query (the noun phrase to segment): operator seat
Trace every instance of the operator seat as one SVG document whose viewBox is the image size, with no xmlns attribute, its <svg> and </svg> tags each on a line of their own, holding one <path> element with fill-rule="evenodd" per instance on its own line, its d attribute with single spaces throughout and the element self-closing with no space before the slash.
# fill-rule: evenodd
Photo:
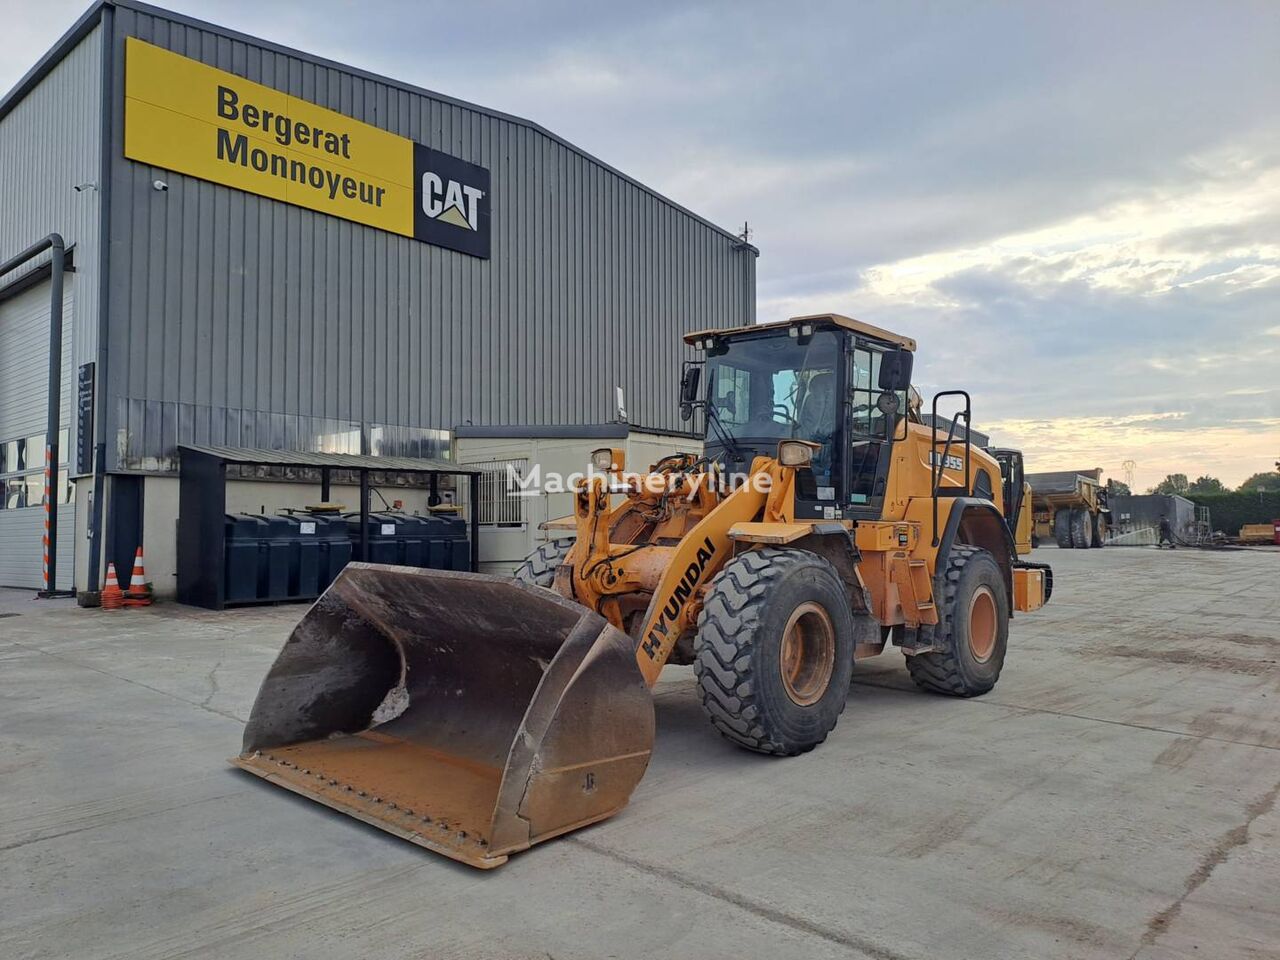
<svg viewBox="0 0 1280 960">
<path fill-rule="evenodd" d="M 797 414 L 797 420 L 802 438 L 822 442 L 829 440 L 836 421 L 835 377 L 830 372 L 818 372 L 809 380 Z"/>
<path fill-rule="evenodd" d="M 816 453 L 813 462 L 813 469 L 816 476 L 829 478 L 831 467 L 831 439 L 836 426 L 838 409 L 836 394 L 836 377 L 830 372 L 816 372 L 809 380 L 797 412 L 797 432 L 800 438 L 823 444 L 822 450 Z"/>
</svg>

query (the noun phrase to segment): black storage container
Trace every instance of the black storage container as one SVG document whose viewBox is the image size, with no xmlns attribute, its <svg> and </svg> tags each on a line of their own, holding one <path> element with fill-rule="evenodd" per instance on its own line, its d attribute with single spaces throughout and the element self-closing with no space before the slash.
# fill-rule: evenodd
<svg viewBox="0 0 1280 960">
<path fill-rule="evenodd" d="M 418 567 L 468 571 L 470 567 L 470 546 L 466 521 L 457 517 L 435 515 L 421 516 L 396 513 L 369 514 L 368 521 L 370 562 Z M 358 515 L 346 514 L 346 520 L 353 558 L 360 559 L 360 523 Z"/>
<path fill-rule="evenodd" d="M 273 538 L 284 542 L 287 552 L 287 595 L 291 598 L 311 598 L 319 595 L 320 549 L 317 533 L 318 523 L 308 515 L 285 514 L 272 518 Z"/>
<path fill-rule="evenodd" d="M 258 599 L 259 567 L 259 555 L 261 544 L 267 539 L 267 524 L 261 517 L 243 514 L 228 514 L 225 518 L 224 580 L 226 603 L 246 602 Z"/>
<path fill-rule="evenodd" d="M 428 561 L 425 565 L 435 569 L 466 571 L 470 570 L 470 546 L 466 521 L 459 517 L 437 514 L 428 517 L 420 518 L 431 527 Z"/>
<path fill-rule="evenodd" d="M 354 559 L 381 564 L 404 564 L 404 521 L 409 518 L 399 514 L 371 513 L 368 518 L 369 557 L 361 557 L 361 541 L 360 518 L 358 514 L 347 514 L 346 519 Z"/>
<path fill-rule="evenodd" d="M 296 557 L 297 537 L 296 524 L 287 516 L 260 517 L 266 525 L 266 538 L 261 542 L 258 571 L 258 598 L 265 600 L 281 600 L 290 598 L 290 581 L 294 572 L 292 567 Z"/>
<path fill-rule="evenodd" d="M 337 514 L 315 514 L 305 518 L 315 523 L 315 533 L 318 549 L 317 593 L 323 593 L 346 565 L 350 562 L 353 556 L 353 548 L 346 519 Z"/>
<path fill-rule="evenodd" d="M 299 513 L 268 516 L 229 513 L 225 518 L 225 552 L 224 561 L 225 603 L 232 604 L 315 598 L 324 591 L 351 559 L 352 549 L 346 522 L 341 516 Z"/>
<path fill-rule="evenodd" d="M 432 527 L 422 517 L 405 515 L 399 516 L 400 546 L 398 563 L 419 568 L 429 566 L 429 547 Z"/>
</svg>

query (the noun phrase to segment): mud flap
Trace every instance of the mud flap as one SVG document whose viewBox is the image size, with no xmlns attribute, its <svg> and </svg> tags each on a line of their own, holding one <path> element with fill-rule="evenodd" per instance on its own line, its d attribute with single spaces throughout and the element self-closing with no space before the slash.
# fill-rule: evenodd
<svg viewBox="0 0 1280 960">
<path fill-rule="evenodd" d="M 263 682 L 245 730 L 242 753 L 231 762 L 256 775 L 449 857 L 486 869 L 503 863 L 511 852 L 612 815 L 622 808 L 647 767 L 654 736 L 653 703 L 636 664 L 633 642 L 604 618 L 547 590 L 492 576 L 355 563 L 350 564 L 298 624 Z"/>
</svg>

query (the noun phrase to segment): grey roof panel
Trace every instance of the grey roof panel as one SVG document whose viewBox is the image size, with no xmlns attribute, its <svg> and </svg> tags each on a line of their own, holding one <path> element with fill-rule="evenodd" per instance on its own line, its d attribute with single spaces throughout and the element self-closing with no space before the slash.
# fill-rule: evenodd
<svg viewBox="0 0 1280 960">
<path fill-rule="evenodd" d="M 394 457 L 247 448 L 239 447 L 192 445 L 180 445 L 180 453 L 188 451 L 220 459 L 224 462 L 244 465 L 277 466 L 327 467 L 340 469 L 419 472 L 438 472 L 469 475 L 483 472 L 451 461 L 422 458 Z"/>
<path fill-rule="evenodd" d="M 633 431 L 629 424 L 622 423 L 555 425 L 461 425 L 454 428 L 455 437 L 462 439 L 625 439 Z"/>
</svg>

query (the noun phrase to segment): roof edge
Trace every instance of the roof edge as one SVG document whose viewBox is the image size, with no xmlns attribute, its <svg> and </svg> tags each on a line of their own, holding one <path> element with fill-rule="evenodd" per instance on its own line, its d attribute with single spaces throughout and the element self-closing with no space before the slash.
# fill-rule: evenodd
<svg viewBox="0 0 1280 960">
<path fill-rule="evenodd" d="M 442 473 L 471 475 L 480 474 L 480 470 L 451 461 L 435 458 L 312 452 L 202 444 L 178 444 L 177 449 L 180 457 L 185 454 L 194 454 L 219 460 L 225 463 L 253 466 L 308 467 L 365 470 L 392 472 Z"/>
<path fill-rule="evenodd" d="M 692 431 L 670 430 L 624 422 L 584 424 L 504 424 L 482 425 L 469 424 L 455 425 L 453 432 L 456 439 L 492 439 L 499 440 L 540 439 L 596 439 L 600 440 L 623 439 L 633 436 L 656 436 L 700 440 L 700 436 Z"/>
<path fill-rule="evenodd" d="M 839 314 L 830 313 L 797 316 L 782 320 L 721 329 L 706 329 L 688 332 L 683 337 L 685 342 L 692 345 L 698 340 L 711 336 L 724 336 L 782 329 L 806 322 L 817 323 L 829 323 L 837 327 L 892 344 L 914 352 L 917 346 L 916 341 L 912 338 L 896 334 L 871 324 Z"/>
</svg>

